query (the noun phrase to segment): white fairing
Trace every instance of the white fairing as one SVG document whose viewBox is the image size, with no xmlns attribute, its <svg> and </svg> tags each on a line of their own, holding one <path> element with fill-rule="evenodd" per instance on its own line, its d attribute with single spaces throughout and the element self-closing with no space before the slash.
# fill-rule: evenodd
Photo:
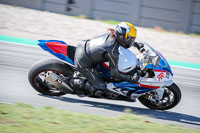
<svg viewBox="0 0 200 133">
<path fill-rule="evenodd" d="M 171 86 L 169 85 L 173 84 L 173 78 L 171 74 L 167 72 L 161 71 L 154 71 L 155 75 L 154 78 L 151 78 L 141 77 L 139 81 L 138 82 L 143 85 L 154 86 L 161 86 L 159 87 L 167 86 Z"/>
<path fill-rule="evenodd" d="M 120 47 L 119 50 L 120 55 L 119 56 L 119 60 L 118 65 L 119 71 L 127 73 L 128 72 L 132 70 L 136 67 L 137 62 L 137 58 L 135 54 L 133 54 L 130 50 L 126 49 L 122 48 L 124 47 Z"/>
</svg>

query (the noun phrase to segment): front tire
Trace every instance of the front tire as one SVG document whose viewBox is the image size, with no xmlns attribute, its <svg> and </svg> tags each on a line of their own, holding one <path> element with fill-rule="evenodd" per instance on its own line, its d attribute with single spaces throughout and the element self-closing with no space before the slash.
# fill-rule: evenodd
<svg viewBox="0 0 200 133">
<path fill-rule="evenodd" d="M 29 81 L 31 85 L 34 89 L 40 93 L 45 94 L 43 95 L 55 96 L 59 96 L 67 94 L 64 91 L 60 90 L 50 89 L 52 88 L 48 86 L 46 82 L 42 79 L 42 75 L 46 74 L 45 73 L 50 71 L 65 77 L 71 76 L 73 73 L 73 69 L 71 67 L 64 63 L 58 60 L 54 59 L 48 59 L 46 60 L 42 60 L 38 62 L 35 63 L 29 71 L 28 76 Z"/>
<path fill-rule="evenodd" d="M 159 106 L 151 102 L 152 101 L 147 98 L 149 94 L 147 94 L 143 95 L 138 98 L 141 103 L 145 106 L 151 109 L 160 110 L 166 110 L 170 109 L 174 107 L 180 102 L 181 98 L 181 92 L 178 86 L 174 83 L 170 86 L 169 86 L 165 88 L 168 89 L 170 93 L 174 94 L 173 95 L 173 99 L 174 98 L 172 102 L 173 103 L 162 105 Z M 167 98 L 167 95 L 166 96 Z"/>
</svg>

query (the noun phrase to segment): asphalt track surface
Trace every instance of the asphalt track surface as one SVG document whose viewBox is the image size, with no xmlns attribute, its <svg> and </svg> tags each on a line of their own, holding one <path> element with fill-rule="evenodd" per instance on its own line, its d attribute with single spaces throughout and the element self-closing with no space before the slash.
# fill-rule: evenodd
<svg viewBox="0 0 200 133">
<path fill-rule="evenodd" d="M 200 129 L 200 70 L 186 69 L 184 68 L 172 67 L 174 74 L 174 80 L 180 88 L 182 92 L 182 99 L 180 103 L 174 108 L 170 110 L 166 111 L 161 111 L 151 110 L 143 106 L 139 101 L 134 103 L 129 102 L 109 100 L 101 99 L 97 99 L 85 97 L 80 98 L 74 95 L 70 95 L 68 94 L 61 97 L 53 97 L 47 96 L 40 94 L 34 90 L 31 86 L 28 81 L 28 71 L 33 64 L 37 61 L 41 59 L 50 58 L 55 58 L 48 53 L 37 47 L 15 44 L 14 43 L 0 42 L 0 102 L 11 103 L 16 103 L 21 102 L 29 104 L 38 107 L 48 106 L 52 106 L 58 109 L 63 109 L 69 111 L 76 112 L 99 115 L 104 116 L 112 116 L 112 117 L 124 114 L 124 110 L 128 108 L 135 114 L 140 115 L 145 115 L 150 117 L 146 119 L 153 121 L 161 123 L 166 123 L 178 125 L 191 128 Z"/>
</svg>

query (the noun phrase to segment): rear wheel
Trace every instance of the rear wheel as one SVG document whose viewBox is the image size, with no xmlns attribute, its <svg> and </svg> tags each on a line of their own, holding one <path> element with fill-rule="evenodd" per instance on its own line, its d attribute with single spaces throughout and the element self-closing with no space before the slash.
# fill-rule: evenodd
<svg viewBox="0 0 200 133">
<path fill-rule="evenodd" d="M 66 92 L 62 91 L 62 89 L 57 88 L 47 82 L 45 79 L 46 74 L 54 72 L 52 73 L 54 73 L 58 75 L 63 78 L 65 78 L 71 76 L 73 73 L 73 69 L 71 69 L 71 67 L 64 63 L 58 60 L 54 59 L 47 59 L 49 60 L 44 60 L 40 61 L 33 65 L 29 72 L 28 76 L 29 80 L 30 83 L 35 90 L 45 95 L 56 96 L 60 96 L 66 94 Z"/>
<path fill-rule="evenodd" d="M 141 103 L 145 106 L 151 109 L 161 110 L 165 110 L 170 109 L 174 107 L 180 102 L 181 98 L 181 92 L 178 86 L 174 83 L 172 85 L 164 88 L 164 93 L 162 99 L 159 99 L 158 100 L 157 95 L 156 91 L 154 91 L 147 93 L 146 94 L 141 96 L 138 98 Z"/>
</svg>

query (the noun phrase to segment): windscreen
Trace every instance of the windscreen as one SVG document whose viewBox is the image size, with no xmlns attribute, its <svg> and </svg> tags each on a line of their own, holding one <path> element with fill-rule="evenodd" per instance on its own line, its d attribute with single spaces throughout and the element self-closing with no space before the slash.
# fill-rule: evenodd
<svg viewBox="0 0 200 133">
<path fill-rule="evenodd" d="M 157 51 L 152 47 L 148 44 L 147 43 L 143 43 L 145 44 L 144 47 L 145 45 L 145 50 L 148 51 L 149 51 L 150 56 L 148 57 L 153 58 L 149 60 L 152 61 L 148 63 L 155 64 L 159 67 L 169 72 L 173 75 L 172 71 L 171 70 L 170 66 L 167 61 L 161 53 Z"/>
</svg>

